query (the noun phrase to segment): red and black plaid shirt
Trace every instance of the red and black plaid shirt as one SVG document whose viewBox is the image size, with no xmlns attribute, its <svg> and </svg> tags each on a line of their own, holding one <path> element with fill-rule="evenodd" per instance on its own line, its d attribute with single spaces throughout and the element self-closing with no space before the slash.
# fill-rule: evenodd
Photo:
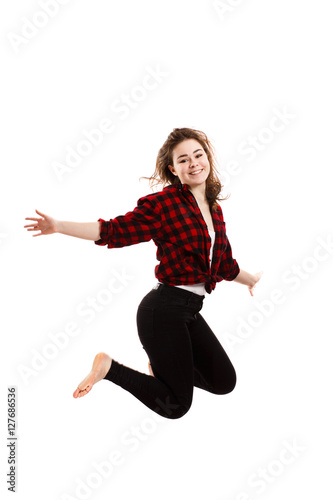
<svg viewBox="0 0 333 500">
<path fill-rule="evenodd" d="M 141 197 L 133 211 L 106 221 L 102 219 L 98 219 L 101 223 L 100 239 L 94 243 L 100 245 L 105 245 L 109 248 L 118 248 L 153 240 L 157 247 L 156 259 L 160 262 L 155 267 L 155 277 L 161 282 L 173 285 L 195 284 L 205 282 L 205 289 L 209 294 L 215 287 L 217 282 L 224 280 L 232 281 L 240 271 L 237 261 L 233 258 L 230 244 L 226 234 L 222 210 L 219 204 L 217 211 L 212 211 L 212 217 L 215 233 L 215 238 L 211 266 L 209 260 L 211 242 L 207 226 L 197 203 L 187 184 L 180 183 L 167 186 L 161 191 Z"/>
</svg>

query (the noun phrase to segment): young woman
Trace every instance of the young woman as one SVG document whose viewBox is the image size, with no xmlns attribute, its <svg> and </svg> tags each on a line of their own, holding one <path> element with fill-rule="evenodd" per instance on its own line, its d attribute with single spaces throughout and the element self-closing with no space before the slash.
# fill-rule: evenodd
<svg viewBox="0 0 333 500">
<path fill-rule="evenodd" d="M 222 186 L 217 175 L 213 146 L 203 132 L 187 128 L 175 128 L 170 134 L 158 153 L 155 172 L 148 180 L 160 182 L 165 186 L 161 191 L 149 194 L 139 199 L 133 211 L 106 221 L 99 218 L 97 222 L 85 223 L 59 221 L 36 210 L 40 218 L 26 218 L 34 223 L 24 226 L 29 231 L 41 231 L 36 236 L 58 233 L 94 241 L 96 245 L 105 245 L 109 248 L 117 248 L 151 240 L 156 244 L 158 264 L 155 268 L 156 285 L 143 298 L 139 305 L 136 318 L 139 338 L 149 358 L 149 376 L 121 364 L 104 353 L 96 354 L 91 371 L 74 392 L 74 398 L 82 397 L 90 391 L 95 383 L 103 379 L 113 382 L 128 391 L 153 411 L 166 418 L 175 419 L 182 417 L 191 408 L 194 386 L 218 395 L 230 393 L 235 388 L 236 376 L 234 368 L 222 346 L 200 313 L 206 293 L 210 294 L 215 288 L 217 282 L 232 280 L 247 286 L 251 294 L 262 273 L 251 274 L 239 268 L 237 261 L 233 258 L 230 244 L 226 234 L 222 210 L 218 202 Z"/>
</svg>

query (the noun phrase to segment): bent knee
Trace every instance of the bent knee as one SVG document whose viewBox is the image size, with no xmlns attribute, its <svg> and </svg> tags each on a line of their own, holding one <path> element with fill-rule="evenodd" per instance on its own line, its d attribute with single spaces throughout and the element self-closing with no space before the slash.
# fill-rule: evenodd
<svg viewBox="0 0 333 500">
<path fill-rule="evenodd" d="M 159 415 L 169 419 L 178 419 L 184 416 L 188 412 L 191 407 L 192 403 L 192 398 L 189 398 L 188 401 L 184 401 L 177 403 L 171 404 L 169 401 L 166 405 L 164 401 L 163 403 L 158 399 L 155 401 L 159 403 L 155 410 Z"/>
<path fill-rule="evenodd" d="M 189 411 L 190 407 L 181 406 L 179 410 L 174 412 L 170 415 L 167 415 L 167 418 L 172 419 L 179 419 L 183 417 Z"/>
<path fill-rule="evenodd" d="M 224 378 L 221 382 L 215 393 L 221 395 L 227 394 L 231 392 L 235 389 L 237 378 L 235 370 L 234 369 L 229 372 L 227 377 L 224 377 Z"/>
</svg>

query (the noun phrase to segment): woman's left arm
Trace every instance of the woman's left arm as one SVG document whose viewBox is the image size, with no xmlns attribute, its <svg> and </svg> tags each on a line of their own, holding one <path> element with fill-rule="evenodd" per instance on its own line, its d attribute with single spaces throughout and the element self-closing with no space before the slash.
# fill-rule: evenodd
<svg viewBox="0 0 333 500">
<path fill-rule="evenodd" d="M 240 271 L 236 277 L 233 281 L 237 282 L 244 285 L 248 286 L 251 296 L 253 296 L 253 291 L 255 286 L 260 279 L 263 273 L 263 271 L 253 274 L 251 274 L 241 269 L 240 270 Z"/>
</svg>

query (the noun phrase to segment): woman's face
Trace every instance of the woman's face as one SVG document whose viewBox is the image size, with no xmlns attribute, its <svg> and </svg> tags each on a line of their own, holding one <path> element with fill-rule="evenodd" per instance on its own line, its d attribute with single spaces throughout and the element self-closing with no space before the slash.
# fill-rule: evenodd
<svg viewBox="0 0 333 500">
<path fill-rule="evenodd" d="M 210 171 L 210 165 L 207 156 L 200 143 L 194 139 L 186 139 L 176 146 L 173 151 L 173 165 L 168 166 L 170 170 L 173 174 L 178 176 L 182 184 L 187 184 L 191 187 L 196 187 L 205 183 Z"/>
</svg>

